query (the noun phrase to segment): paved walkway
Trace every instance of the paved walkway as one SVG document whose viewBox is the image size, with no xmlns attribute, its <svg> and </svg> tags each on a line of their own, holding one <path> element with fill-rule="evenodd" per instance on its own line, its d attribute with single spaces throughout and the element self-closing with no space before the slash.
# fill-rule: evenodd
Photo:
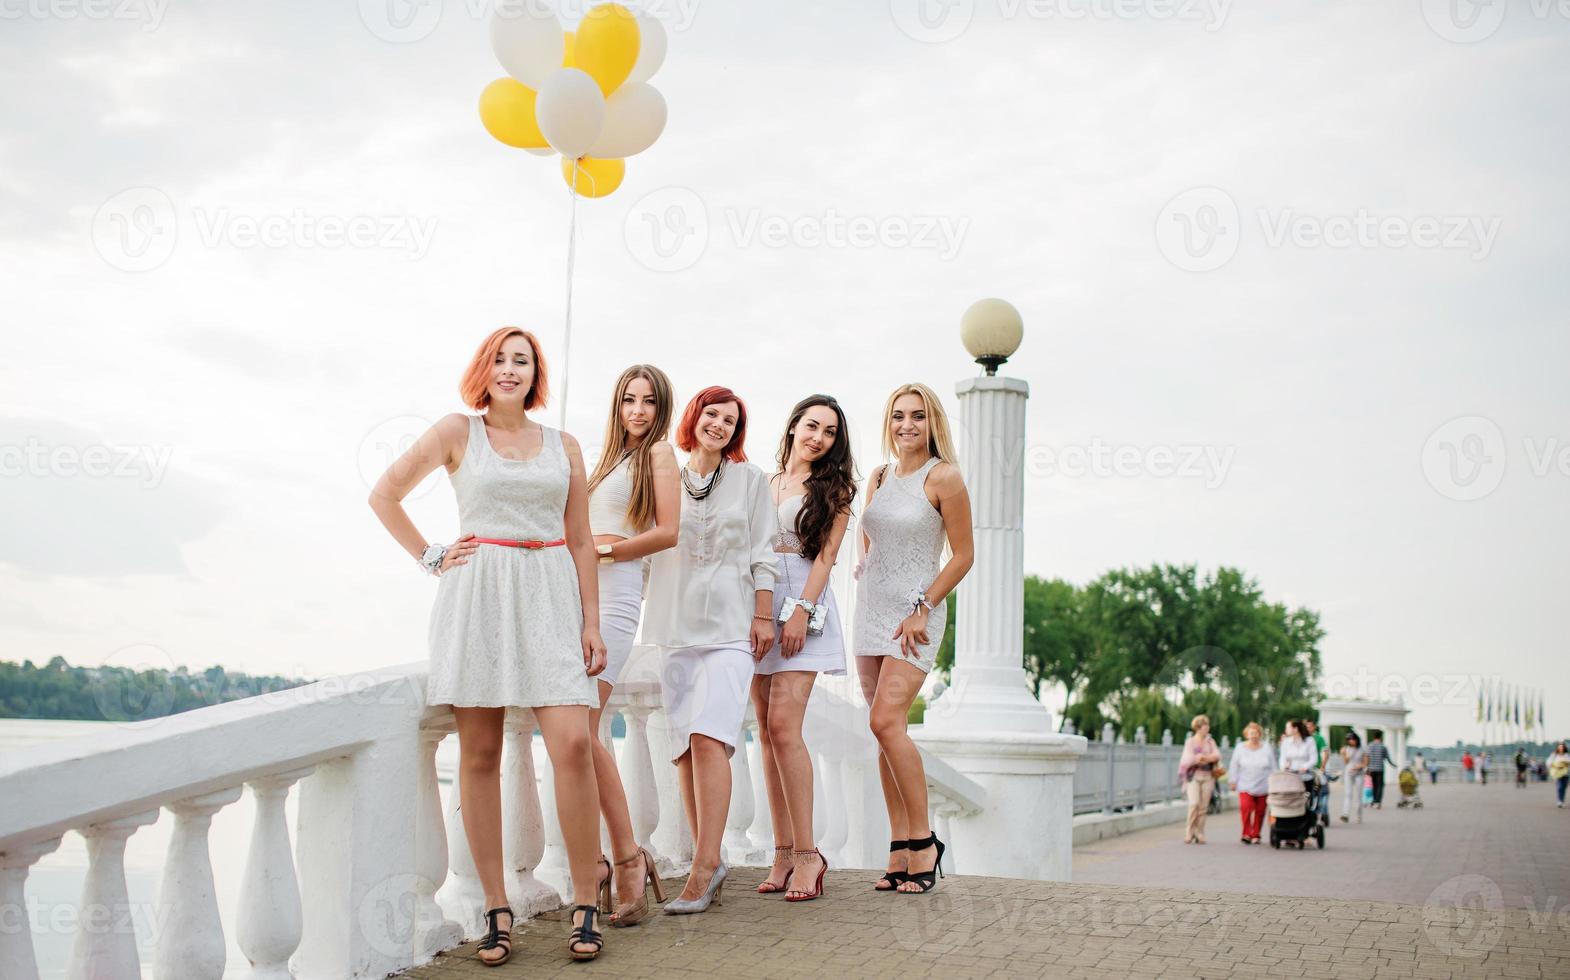
<svg viewBox="0 0 1570 980">
<path fill-rule="evenodd" d="M 1318 977 L 1333 978 L 1416 977 L 1570 977 L 1570 887 L 1564 853 L 1570 841 L 1570 812 L 1501 794 L 1462 786 L 1430 792 L 1425 810 L 1371 812 L 1361 827 L 1339 829 L 1325 852 L 1288 853 L 1224 843 L 1236 817 L 1229 813 L 1215 824 L 1206 847 L 1183 846 L 1176 826 L 1091 845 L 1078 854 L 1073 885 L 973 877 L 948 877 L 927 897 L 872 893 L 873 872 L 830 871 L 825 898 L 798 906 L 752 892 L 762 869 L 735 869 L 722 906 L 699 916 L 657 916 L 630 930 L 607 930 L 607 949 L 594 963 L 574 964 L 566 956 L 567 913 L 537 918 L 519 927 L 512 963 L 494 970 L 475 962 L 472 943 L 406 975 L 423 980 L 536 976 L 655 976 L 795 977 L 834 980 L 868 977 Z M 1141 886 L 1089 883 L 1089 878 L 1134 878 L 1143 869 Z M 1369 891 L 1402 901 L 1370 901 Z M 1385 869 L 1364 872 L 1371 861 Z"/>
<path fill-rule="evenodd" d="M 1422 787 L 1422 810 L 1397 809 L 1398 793 L 1387 792 L 1384 810 L 1365 811 L 1362 824 L 1340 824 L 1341 790 L 1336 782 L 1331 800 L 1333 820 L 1325 851 L 1285 852 L 1239 844 L 1240 822 L 1235 810 L 1208 820 L 1206 846 L 1183 845 L 1180 823 L 1092 843 L 1075 850 L 1074 879 L 1077 883 L 1169 886 L 1278 895 L 1328 897 L 1449 906 L 1469 892 L 1480 907 L 1526 911 L 1563 910 L 1570 904 L 1570 810 L 1555 809 L 1552 787 L 1538 782 L 1521 791 L 1511 785 L 1443 784 Z"/>
</svg>

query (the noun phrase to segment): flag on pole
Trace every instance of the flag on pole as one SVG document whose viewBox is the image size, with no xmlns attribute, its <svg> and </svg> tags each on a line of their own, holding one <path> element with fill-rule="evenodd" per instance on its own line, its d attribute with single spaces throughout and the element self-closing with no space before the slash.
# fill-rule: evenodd
<svg viewBox="0 0 1570 980">
<path fill-rule="evenodd" d="M 1494 691 L 1494 682 L 1490 681 L 1486 686 L 1487 695 L 1486 700 L 1486 721 L 1493 722 L 1495 696 Z"/>
<path fill-rule="evenodd" d="M 1540 690 L 1539 699 L 1539 703 L 1538 720 L 1540 725 L 1546 728 L 1546 724 L 1544 716 L 1544 695 Z"/>
<path fill-rule="evenodd" d="M 1477 704 L 1477 722 L 1483 722 L 1485 713 L 1483 691 L 1482 685 L 1478 685 Z"/>
<path fill-rule="evenodd" d="M 1514 689 L 1513 704 L 1513 710 L 1514 714 L 1513 723 L 1519 726 L 1521 722 L 1520 697 L 1519 689 Z"/>
</svg>

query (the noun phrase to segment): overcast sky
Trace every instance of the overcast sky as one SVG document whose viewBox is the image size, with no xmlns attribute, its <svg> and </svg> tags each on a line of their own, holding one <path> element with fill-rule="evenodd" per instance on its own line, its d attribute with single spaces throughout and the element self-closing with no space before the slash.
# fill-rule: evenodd
<svg viewBox="0 0 1570 980">
<path fill-rule="evenodd" d="M 880 406 L 895 383 L 928 381 L 955 410 L 954 382 L 976 372 L 958 340 L 958 317 L 975 298 L 1001 295 L 1023 311 L 1027 337 L 1005 372 L 1030 382 L 1026 569 L 1082 583 L 1111 568 L 1165 562 L 1241 566 L 1275 599 L 1322 612 L 1327 683 L 1334 694 L 1405 694 L 1419 743 L 1476 736 L 1474 677 L 1544 689 L 1555 733 L 1570 730 L 1570 668 L 1563 617 L 1570 588 L 1569 181 L 1570 20 L 1542 3 L 1232 4 L 1217 0 L 882 0 L 785 4 L 657 0 L 670 54 L 653 81 L 670 103 L 670 126 L 608 199 L 580 203 L 568 429 L 596 447 L 615 374 L 638 359 L 663 365 L 684 399 L 711 382 L 741 391 L 754 418 L 748 449 L 767 468 L 791 402 L 824 390 L 847 405 L 863 474 L 877 463 Z M 432 586 L 364 505 L 390 449 L 458 404 L 456 380 L 478 340 L 504 322 L 534 328 L 560 367 L 569 201 L 556 161 L 501 147 L 477 123 L 477 93 L 501 73 L 487 45 L 484 1 L 0 1 L 0 521 L 0 658 L 207 666 L 318 676 L 422 658 Z M 410 506 L 431 539 L 459 530 L 444 477 Z"/>
</svg>

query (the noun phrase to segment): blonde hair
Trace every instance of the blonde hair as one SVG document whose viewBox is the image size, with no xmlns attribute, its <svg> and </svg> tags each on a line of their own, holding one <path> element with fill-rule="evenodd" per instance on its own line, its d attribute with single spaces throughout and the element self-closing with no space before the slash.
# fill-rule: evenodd
<svg viewBox="0 0 1570 980">
<path fill-rule="evenodd" d="M 668 437 L 673 411 L 672 387 L 665 373 L 653 365 L 637 364 L 626 369 L 615 383 L 600 459 L 588 482 L 588 491 L 591 495 L 601 482 L 625 459 L 631 458 L 629 477 L 631 490 L 626 517 L 630 528 L 642 532 L 655 522 L 655 490 L 651 447 Z M 648 430 L 630 450 L 625 445 L 628 433 L 621 416 L 621 402 L 631 382 L 640 378 L 649 381 L 656 403 L 654 417 Z"/>
<path fill-rule="evenodd" d="M 1197 733 L 1201 725 L 1210 725 L 1210 720 L 1206 714 L 1199 714 L 1194 717 L 1191 723 L 1191 730 Z"/>
<path fill-rule="evenodd" d="M 1251 721 L 1244 726 L 1242 733 L 1246 740 L 1250 729 L 1257 730 L 1260 734 L 1262 741 L 1264 737 L 1264 731 L 1262 727 L 1259 723 Z"/>
<path fill-rule="evenodd" d="M 914 394 L 921 398 L 928 423 L 928 453 L 944 462 L 957 467 L 958 460 L 951 436 L 946 413 L 938 396 L 930 387 L 917 381 L 899 386 L 887 399 L 883 420 L 883 448 L 888 457 L 898 456 L 891 434 L 892 416 L 896 400 L 905 395 Z"/>
</svg>

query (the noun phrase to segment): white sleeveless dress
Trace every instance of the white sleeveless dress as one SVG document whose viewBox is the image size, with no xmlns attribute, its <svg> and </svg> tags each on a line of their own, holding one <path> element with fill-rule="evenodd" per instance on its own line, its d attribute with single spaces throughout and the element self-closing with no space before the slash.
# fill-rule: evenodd
<svg viewBox="0 0 1570 980">
<path fill-rule="evenodd" d="M 857 656 L 892 656 L 930 673 L 946 630 L 947 598 L 930 612 L 928 623 L 928 643 L 919 647 L 915 660 L 904 654 L 893 635 L 912 610 L 911 593 L 927 589 L 940 572 L 940 559 L 946 538 L 941 514 L 931 504 L 923 491 L 926 477 L 939 461 L 935 456 L 906 477 L 899 477 L 892 462 L 884 469 L 884 479 L 861 516 L 861 526 L 871 543 L 858 585 L 853 647 Z"/>
<path fill-rule="evenodd" d="M 595 687 L 583 664 L 581 599 L 575 563 L 565 545 L 537 550 L 482 544 L 465 564 L 453 567 L 441 575 L 430 621 L 427 704 L 472 707 L 598 705 Z M 552 541 L 564 538 L 564 517 L 570 473 L 559 430 L 543 427 L 541 449 L 532 460 L 504 459 L 491 447 L 481 416 L 470 416 L 468 444 L 459 467 L 451 476 L 459 507 L 461 530 L 481 537 Z"/>
<path fill-rule="evenodd" d="M 639 559 L 598 565 L 601 634 L 607 648 L 607 667 L 595 679 L 614 687 L 630 657 L 641 618 L 644 587 L 644 560 Z M 599 484 L 590 498 L 589 511 L 592 535 L 613 534 L 628 539 L 638 533 L 628 526 L 626 513 L 631 497 L 630 456 L 622 460 Z"/>
<path fill-rule="evenodd" d="M 807 635 L 801 650 L 789 659 L 783 656 L 779 640 L 780 631 L 779 616 L 787 597 L 799 598 L 814 565 L 800 553 L 801 542 L 795 531 L 806 496 L 799 494 L 785 498 L 778 506 L 779 529 L 775 541 L 778 568 L 773 595 L 773 613 L 776 625 L 776 643 L 756 665 L 755 673 L 765 675 L 786 671 L 810 671 L 833 675 L 846 674 L 845 647 L 840 618 L 831 583 L 826 585 L 819 599 L 826 607 L 826 618 L 823 632 L 820 636 Z"/>
</svg>

